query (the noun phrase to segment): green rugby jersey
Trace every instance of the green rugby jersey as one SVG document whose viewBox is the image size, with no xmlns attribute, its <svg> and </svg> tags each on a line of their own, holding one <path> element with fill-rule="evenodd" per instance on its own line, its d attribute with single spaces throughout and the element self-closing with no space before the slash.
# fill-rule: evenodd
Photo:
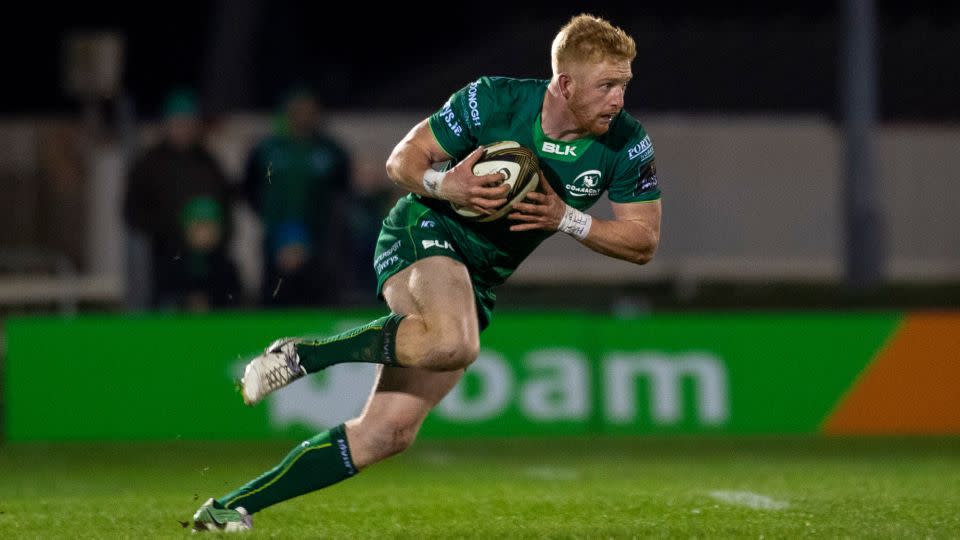
<svg viewBox="0 0 960 540">
<path fill-rule="evenodd" d="M 442 148 L 458 162 L 478 146 L 505 140 L 515 141 L 537 153 L 542 171 L 554 190 L 567 204 L 581 210 L 589 209 L 606 191 L 611 201 L 621 203 L 656 200 L 660 197 L 652 143 L 641 124 L 623 110 L 613 120 L 607 133 L 571 141 L 557 141 L 546 136 L 541 127 L 540 112 L 549 80 L 482 77 L 457 91 L 429 120 L 433 134 Z M 517 222 L 505 218 L 489 223 L 466 221 L 452 209 L 449 202 L 416 195 L 410 195 L 446 218 L 448 223 L 462 229 L 470 245 L 457 245 L 477 281 L 490 286 L 501 284 L 537 246 L 554 232 L 542 231 L 510 232 L 509 227 Z"/>
</svg>

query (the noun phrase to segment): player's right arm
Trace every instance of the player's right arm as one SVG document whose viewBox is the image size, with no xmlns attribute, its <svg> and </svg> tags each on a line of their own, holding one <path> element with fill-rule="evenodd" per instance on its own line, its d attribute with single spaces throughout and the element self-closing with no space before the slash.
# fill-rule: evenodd
<svg viewBox="0 0 960 540">
<path fill-rule="evenodd" d="M 427 119 L 413 127 L 394 149 L 386 163 L 387 175 L 398 185 L 411 192 L 424 196 L 446 200 L 487 214 L 507 202 L 506 196 L 510 187 L 502 184 L 502 175 L 496 174 L 477 176 L 472 173 L 473 166 L 483 154 L 483 147 L 478 147 L 452 168 L 442 173 L 433 170 L 433 164 L 450 160 L 451 156 L 444 151 L 434 136 Z"/>
<path fill-rule="evenodd" d="M 479 147 L 484 127 L 493 111 L 497 110 L 493 79 L 481 77 L 453 93 L 440 109 L 425 120 L 416 125 L 396 147 L 387 162 L 387 174 L 395 183 L 412 192 L 425 196 L 446 200 L 479 212 L 488 214 L 505 203 L 509 187 L 502 184 L 502 177 L 496 174 L 479 177 L 473 175 L 473 165 L 483 154 Z M 456 156 L 466 156 L 457 165 L 445 172 L 433 171 L 433 164 L 458 158 Z"/>
</svg>

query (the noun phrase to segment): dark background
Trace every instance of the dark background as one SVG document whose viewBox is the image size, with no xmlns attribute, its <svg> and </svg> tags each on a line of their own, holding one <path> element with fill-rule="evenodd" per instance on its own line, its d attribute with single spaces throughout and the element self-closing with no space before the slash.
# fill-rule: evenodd
<svg viewBox="0 0 960 540">
<path fill-rule="evenodd" d="M 553 2 L 491 10 L 478 3 L 444 3 L 435 11 L 412 3 L 374 8 L 366 3 L 239 1 L 255 14 L 249 27 L 235 26 L 229 14 L 239 4 L 223 1 L 108 4 L 36 5 L 7 20 L 14 23 L 1 37 L 6 77 L 0 97 L 0 114 L 70 113 L 79 106 L 62 92 L 60 61 L 63 39 L 73 31 L 119 30 L 126 38 L 125 88 L 142 117 L 156 116 L 163 96 L 173 85 L 197 86 L 211 111 L 270 109 L 290 83 L 312 83 L 330 109 L 432 109 L 452 91 L 480 74 L 548 78 L 550 39 L 570 15 L 584 10 L 584 3 Z M 837 117 L 842 27 L 839 1 L 722 3 L 672 2 L 591 3 L 588 11 L 607 17 L 636 37 L 638 48 L 634 82 L 626 104 L 631 110 L 737 113 L 815 113 Z M 883 121 L 960 121 L 960 60 L 960 2 L 880 2 L 876 5 L 879 12 L 879 113 Z M 217 72 L 224 67 L 215 53 L 217 29 L 225 29 L 242 71 L 220 81 Z"/>
</svg>

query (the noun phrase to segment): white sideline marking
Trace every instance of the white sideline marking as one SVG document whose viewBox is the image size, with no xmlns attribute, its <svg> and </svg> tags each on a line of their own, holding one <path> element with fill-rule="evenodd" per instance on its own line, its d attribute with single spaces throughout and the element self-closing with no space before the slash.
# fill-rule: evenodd
<svg viewBox="0 0 960 540">
<path fill-rule="evenodd" d="M 713 491 L 708 494 L 715 499 L 725 503 L 761 510 L 780 510 L 790 507 L 789 503 L 785 501 L 779 501 L 761 494 L 745 491 Z"/>
<path fill-rule="evenodd" d="M 549 467 L 541 466 L 539 467 L 528 467 L 523 470 L 524 474 L 531 477 L 543 480 L 575 480 L 579 478 L 579 473 L 576 469 Z"/>
</svg>

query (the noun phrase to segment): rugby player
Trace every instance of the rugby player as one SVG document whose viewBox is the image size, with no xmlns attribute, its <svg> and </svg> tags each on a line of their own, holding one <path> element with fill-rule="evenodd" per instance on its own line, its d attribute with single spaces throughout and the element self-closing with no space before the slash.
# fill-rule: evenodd
<svg viewBox="0 0 960 540">
<path fill-rule="evenodd" d="M 637 53 L 632 37 L 599 17 L 584 14 L 572 18 L 556 35 L 551 48 L 552 78 L 548 80 L 481 77 L 453 94 L 441 109 L 413 127 L 396 146 L 385 165 L 390 178 L 411 193 L 398 202 L 383 222 L 374 261 L 379 293 L 390 309 L 390 314 L 352 330 L 321 340 L 280 338 L 247 365 L 242 383 L 245 403 L 253 404 L 300 377 L 346 361 L 382 363 L 374 390 L 360 416 L 300 443 L 274 468 L 225 495 L 207 501 L 193 516 L 195 530 L 242 530 L 252 527 L 251 515 L 271 505 L 329 486 L 409 447 L 429 411 L 454 387 L 480 350 L 480 333 L 490 322 L 495 299 L 493 288 L 503 283 L 541 242 L 557 231 L 569 234 L 592 251 L 638 264 L 650 262 L 659 243 L 661 207 L 652 142 L 639 122 L 623 110 L 625 92 L 633 76 L 631 64 Z M 514 206 L 504 219 L 483 223 L 464 219 L 450 203 L 488 214 L 505 204 L 508 189 L 499 175 L 474 176 L 473 166 L 484 152 L 480 145 L 513 140 L 536 152 L 541 166 L 541 187 Z M 607 192 L 615 218 L 604 221 L 585 212 Z M 434 167 L 445 161 L 454 165 L 441 172 Z"/>
</svg>

